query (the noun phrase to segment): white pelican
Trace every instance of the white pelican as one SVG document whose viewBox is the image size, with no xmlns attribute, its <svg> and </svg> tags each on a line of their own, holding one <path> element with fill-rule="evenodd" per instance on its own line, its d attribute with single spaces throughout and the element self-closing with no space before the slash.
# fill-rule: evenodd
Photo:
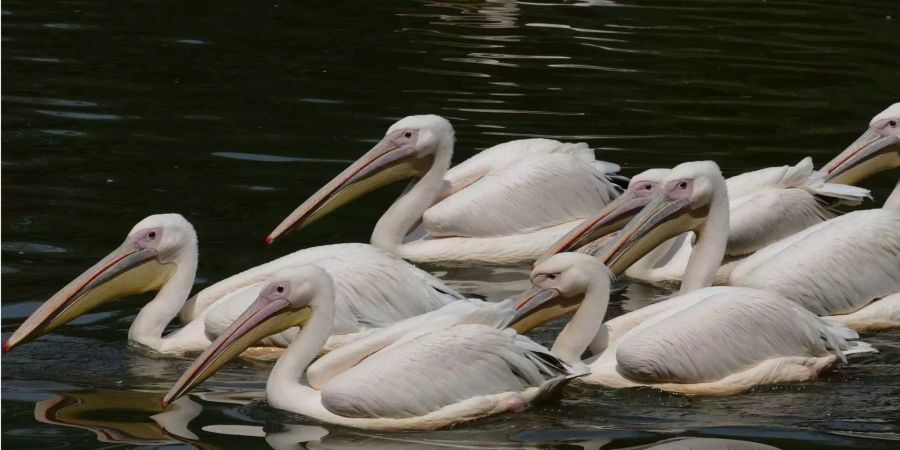
<svg viewBox="0 0 900 450">
<path fill-rule="evenodd" d="M 183 314 L 192 321 L 176 332 L 163 336 L 165 328 L 182 309 L 191 292 L 198 264 L 197 235 L 189 222 L 179 214 L 161 214 L 147 217 L 134 226 L 122 245 L 59 291 L 34 312 L 3 344 L 4 351 L 49 332 L 100 305 L 120 297 L 156 290 L 158 294 L 141 309 L 129 330 L 129 340 L 163 353 L 179 353 L 203 350 L 210 342 L 208 336 L 228 326 L 255 298 L 268 276 L 280 269 L 315 261 L 336 280 L 337 309 L 332 346 L 339 345 L 368 329 L 386 326 L 400 319 L 431 311 L 462 297 L 433 276 L 386 252 L 366 244 L 341 244 L 305 249 L 248 270 L 208 287 L 194 296 Z M 262 345 L 286 346 L 296 333 L 294 329 L 268 339 Z"/>
<path fill-rule="evenodd" d="M 727 278 L 729 285 L 771 290 L 801 305 L 813 313 L 844 322 L 857 329 L 873 329 L 900 326 L 900 195 L 900 188 L 896 188 L 883 208 L 852 212 L 820 223 L 774 243 L 735 263 Z M 607 262 L 614 273 L 618 273 L 660 243 L 686 231 L 694 231 L 698 236 L 683 278 L 681 293 L 712 285 L 724 256 L 729 236 L 728 191 L 714 162 L 698 162 L 679 165 L 667 176 L 660 193 L 628 225 L 615 242 L 605 247 L 602 259 Z"/>
<path fill-rule="evenodd" d="M 773 291 L 739 287 L 707 287 L 668 299 L 638 311 L 621 316 L 640 315 L 642 320 L 623 319 L 632 329 L 618 329 L 621 336 L 611 340 L 603 352 L 588 361 L 592 372 L 581 381 L 613 387 L 649 386 L 667 391 L 704 395 L 731 395 L 760 384 L 809 380 L 847 354 L 874 351 L 868 344 L 855 341 L 857 334 L 844 325 L 821 318 Z M 708 268 L 714 273 L 722 257 L 705 257 L 701 251 L 714 244 L 724 249 L 727 233 L 710 236 L 711 226 L 728 226 L 728 212 L 724 181 L 714 163 L 687 163 L 676 167 L 662 183 L 663 189 L 612 243 L 610 259 L 615 267 L 633 260 L 649 247 L 640 240 L 666 225 L 666 219 L 691 224 L 702 235 L 696 246 L 686 278 L 698 278 L 708 286 L 712 281 Z M 583 337 L 576 344 L 561 334 L 554 345 L 554 352 L 566 362 L 574 363 L 597 333 L 599 321 L 580 330 L 572 330 L 574 320 L 564 330 Z M 533 282 L 538 290 L 570 282 L 567 278 L 571 271 L 553 268 L 561 274 L 549 281 L 544 275 L 548 269 L 543 265 L 554 262 L 554 255 L 534 269 Z M 609 293 L 601 284 L 586 284 L 583 300 L 601 304 L 599 297 L 608 297 Z M 540 299 L 534 300 L 527 295 L 516 303 L 521 315 L 544 307 Z M 593 279 L 609 277 L 609 273 L 591 266 L 582 269 Z M 557 346 L 567 346 L 576 351 L 557 351 Z M 701 217 L 708 214 L 710 218 L 704 227 Z M 658 234 L 657 241 L 669 238 Z"/>
<path fill-rule="evenodd" d="M 807 157 L 794 166 L 770 167 L 733 176 L 726 180 L 728 195 L 730 221 L 725 259 L 732 262 L 745 257 L 767 245 L 835 216 L 834 204 L 857 204 L 869 196 L 868 190 L 851 186 L 825 182 L 823 174 L 814 171 L 811 158 Z M 636 208 L 644 204 L 669 172 L 669 169 L 652 169 L 633 177 L 630 186 L 620 199 L 629 198 L 629 204 L 620 203 L 618 199 L 571 231 L 548 249 L 541 258 L 563 251 L 575 251 L 594 253 L 610 238 L 608 234 L 622 227 L 622 217 L 632 217 Z M 666 283 L 680 281 L 685 271 L 695 236 L 691 233 L 684 233 L 658 246 L 626 269 L 625 273 L 628 277 L 652 283 Z M 631 199 L 633 191 L 643 194 L 641 203 Z M 730 264 L 720 269 L 719 277 L 726 277 Z"/>
<path fill-rule="evenodd" d="M 878 172 L 888 169 L 900 167 L 900 110 L 900 103 L 894 103 L 876 116 L 870 121 L 868 130 L 841 153 L 821 169 L 827 176 L 828 181 L 835 183 L 854 184 Z"/>
<path fill-rule="evenodd" d="M 617 165 L 595 160 L 593 151 L 584 144 L 573 144 L 544 139 L 531 139 L 508 142 L 485 150 L 448 171 L 454 144 L 454 130 L 446 119 L 435 115 L 408 116 L 390 127 L 382 141 L 317 192 L 280 223 L 265 241 L 270 242 L 291 230 L 302 228 L 357 197 L 393 181 L 412 178 L 411 184 L 378 221 L 371 238 L 371 243 L 412 261 L 440 263 L 465 261 L 504 264 L 532 261 L 561 236 L 616 197 L 618 188 L 609 179 L 618 169 Z"/>
<path fill-rule="evenodd" d="M 320 268 L 310 265 L 277 273 L 250 308 L 196 360 L 163 399 L 163 405 L 184 394 L 254 342 L 292 326 L 303 324 L 299 335 L 284 352 L 272 370 L 265 390 L 270 405 L 333 424 L 372 429 L 433 429 L 506 411 L 516 411 L 561 389 L 570 379 L 584 374 L 585 367 L 576 361 L 566 364 L 548 350 L 505 326 L 531 312 L 517 316 L 512 299 L 497 303 L 464 300 L 452 303 L 439 310 L 404 320 L 330 352 L 310 365 L 331 333 L 335 311 L 330 277 Z M 582 304 L 569 325 L 579 333 L 564 331 L 561 335 L 568 344 L 553 347 L 565 354 L 576 350 L 579 342 L 593 337 L 606 309 L 606 298 L 601 296 L 584 302 L 578 295 L 590 286 L 609 292 L 609 277 L 590 278 L 583 266 L 603 271 L 602 263 L 587 255 L 563 254 L 544 264 L 552 272 L 554 265 L 566 264 L 574 268 L 565 281 L 533 295 L 547 309 L 551 304 L 578 302 Z M 548 281 L 559 277 L 554 272 L 543 274 Z M 580 330 L 592 327 L 596 330 L 585 335 Z"/>
</svg>

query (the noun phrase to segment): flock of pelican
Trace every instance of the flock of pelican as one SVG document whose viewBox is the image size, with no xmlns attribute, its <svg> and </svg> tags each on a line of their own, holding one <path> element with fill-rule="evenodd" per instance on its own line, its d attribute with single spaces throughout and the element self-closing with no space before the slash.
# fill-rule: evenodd
<svg viewBox="0 0 900 450">
<path fill-rule="evenodd" d="M 236 356 L 257 352 L 279 355 L 265 389 L 269 405 L 328 423 L 377 430 L 433 429 L 507 411 L 521 411 L 533 402 L 555 397 L 571 382 L 614 388 L 641 386 L 692 395 L 732 395 L 762 384 L 812 380 L 852 354 L 877 351 L 856 333 L 900 326 L 900 183 L 880 208 L 842 212 L 871 198 L 868 190 L 855 186 L 877 172 L 900 167 L 900 102 L 873 117 L 865 134 L 817 171 L 809 157 L 792 166 L 772 167 L 725 178 L 713 161 L 686 162 L 669 169 L 652 169 L 633 176 L 623 190 L 618 165 L 598 160 L 586 145 L 539 139 L 516 140 L 492 147 L 450 169 L 455 134 L 449 121 L 436 115 L 410 116 L 395 123 L 375 146 L 294 210 L 265 238 L 267 243 L 307 226 L 362 195 L 399 179 L 412 182 L 375 225 L 370 244 L 346 243 L 304 249 L 222 280 L 190 296 L 198 265 L 198 238 L 191 224 L 179 214 L 152 215 L 139 222 L 116 249 L 43 303 L 3 344 L 4 351 L 33 340 L 112 300 L 149 291 L 158 292 L 137 314 L 127 338 L 162 355 L 201 352 L 162 400 L 163 407 L 196 387 Z M 409 262 L 532 265 L 530 290 L 496 303 L 467 297 Z M 613 278 L 681 285 L 678 294 L 604 322 Z M 563 316 L 570 317 L 549 350 L 524 333 Z M 168 334 L 163 333 L 176 315 L 185 326 Z"/>
</svg>

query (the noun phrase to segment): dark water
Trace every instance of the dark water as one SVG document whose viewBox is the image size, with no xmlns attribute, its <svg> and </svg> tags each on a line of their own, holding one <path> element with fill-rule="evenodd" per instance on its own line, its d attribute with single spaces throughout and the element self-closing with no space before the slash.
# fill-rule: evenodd
<svg viewBox="0 0 900 450">
<path fill-rule="evenodd" d="M 871 116 L 899 98 L 900 3 L 893 1 L 753 1 L 415 2 L 130 2 L 9 0 L 3 3 L 2 224 L 3 338 L 43 300 L 120 243 L 133 224 L 151 213 L 180 212 L 193 222 L 202 240 L 198 287 L 299 248 L 333 242 L 366 241 L 373 223 L 399 189 L 387 189 L 268 249 L 261 239 L 296 205 L 379 138 L 394 120 L 413 113 L 438 113 L 451 119 L 458 135 L 457 161 L 504 140 L 535 136 L 590 142 L 603 158 L 622 164 L 625 174 L 699 158 L 714 158 L 727 173 L 795 162 L 809 154 L 821 165 L 861 133 Z M 817 382 L 764 387 L 730 398 L 689 398 L 642 390 L 619 391 L 572 389 L 563 402 L 433 433 L 372 434 L 319 425 L 269 408 L 258 399 L 269 365 L 245 361 L 229 366 L 174 415 L 151 421 L 157 400 L 190 362 L 186 359 L 154 359 L 126 346 L 127 328 L 146 296 L 124 300 L 2 357 L 3 444 L 17 447 L 68 448 L 117 447 L 120 443 L 218 448 L 242 446 L 286 448 L 310 440 L 310 447 L 426 448 L 448 444 L 481 447 L 615 448 L 646 445 L 679 436 L 727 437 L 791 448 L 897 448 L 900 437 L 900 332 L 865 335 L 881 353 L 861 356 Z M 472 269 L 441 272 L 459 285 L 496 298 L 521 286 L 523 271 Z M 610 316 L 644 305 L 662 291 L 633 284 L 614 298 Z M 897 178 L 893 172 L 867 182 L 880 202 Z M 546 343 L 559 328 L 557 324 L 536 334 Z"/>
</svg>

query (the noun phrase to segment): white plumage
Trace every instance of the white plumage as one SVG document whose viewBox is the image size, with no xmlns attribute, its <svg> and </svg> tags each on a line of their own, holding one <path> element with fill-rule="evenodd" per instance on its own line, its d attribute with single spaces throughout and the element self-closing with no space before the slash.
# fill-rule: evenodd
<svg viewBox="0 0 900 450">
<path fill-rule="evenodd" d="M 666 300 L 607 322 L 605 349 L 590 361 L 591 373 L 583 381 L 613 387 L 646 385 L 665 390 L 693 394 L 725 395 L 740 392 L 758 384 L 815 379 L 817 373 L 850 353 L 874 351 L 869 345 L 854 340 L 859 336 L 844 325 L 819 317 L 776 292 L 742 287 L 701 287 L 710 283 L 725 251 L 728 235 L 728 206 L 724 180 L 713 162 L 682 164 L 671 171 L 661 182 L 663 189 L 639 216 L 626 227 L 609 248 L 618 249 L 608 256 L 614 262 L 630 251 L 647 252 L 647 247 L 635 241 L 651 236 L 653 228 L 662 227 L 670 220 L 678 222 L 682 210 L 707 210 L 709 219 L 699 224 L 686 222 L 702 235 L 694 249 L 685 278 L 688 285 L 702 288 Z M 665 240 L 664 234 L 652 239 Z M 678 233 L 678 227 L 669 232 Z"/>
<path fill-rule="evenodd" d="M 350 243 L 321 246 L 299 251 L 252 269 L 253 274 L 245 278 L 243 272 L 221 282 L 237 289 L 209 306 L 209 312 L 203 315 L 207 337 L 214 338 L 230 325 L 256 298 L 269 276 L 281 269 L 314 263 L 329 273 L 335 283 L 336 307 L 335 322 L 333 332 L 334 338 L 325 348 L 330 350 L 351 340 L 360 333 L 390 325 L 399 320 L 439 309 L 448 303 L 463 297 L 434 276 L 382 250 L 367 244 Z M 266 346 L 286 347 L 296 336 L 298 329 L 293 328 L 267 338 L 260 343 Z M 196 297 L 207 303 L 212 297 L 206 291 L 223 292 L 218 283 L 200 292 Z M 250 284 L 237 288 L 241 279 L 255 280 Z M 195 302 L 195 307 L 204 304 Z"/>
<path fill-rule="evenodd" d="M 465 324 L 430 333 L 370 356 L 351 369 L 336 376 L 322 388 L 322 404 L 330 411 L 343 417 L 392 418 L 421 416 L 473 397 L 523 391 L 550 383 L 557 378 L 571 376 L 566 365 L 557 364 L 554 357 L 549 365 L 543 358 L 551 358 L 549 351 L 523 336 L 518 335 L 511 330 L 501 330 L 484 325 Z M 375 391 L 370 387 L 379 386 Z"/>
<path fill-rule="evenodd" d="M 778 357 L 798 355 L 811 358 L 836 356 L 843 360 L 843 352 L 852 348 L 846 340 L 857 338 L 856 333 L 843 326 L 830 324 L 782 297 L 767 291 L 744 288 L 724 288 L 650 326 L 639 327 L 624 337 L 615 352 L 620 373 L 636 381 L 652 383 L 709 383 L 748 369 L 763 361 Z"/>
<path fill-rule="evenodd" d="M 900 291 L 900 214 L 891 210 L 874 209 L 853 212 L 827 221 L 772 244 L 734 266 L 728 279 L 729 284 L 767 289 L 778 292 L 818 315 L 834 315 L 851 313 L 884 296 Z"/>
<path fill-rule="evenodd" d="M 487 149 L 448 171 L 454 144 L 454 131 L 449 122 L 440 116 L 407 116 L 390 127 L 384 139 L 370 151 L 301 205 L 270 234 L 268 239 L 272 240 L 296 227 L 301 227 L 343 203 L 381 185 L 380 178 L 397 179 L 397 173 L 416 178 L 377 223 L 372 235 L 371 243 L 412 261 L 439 263 L 471 261 L 502 264 L 532 261 L 563 234 L 606 204 L 617 195 L 619 189 L 609 178 L 619 169 L 616 165 L 595 160 L 592 150 L 582 143 L 574 144 L 545 139 L 528 139 L 509 142 Z"/>
<path fill-rule="evenodd" d="M 336 309 L 331 277 L 321 268 L 309 265 L 273 275 L 254 304 L 202 354 L 166 398 L 171 400 L 199 381 L 196 376 L 212 364 L 222 364 L 217 360 L 254 328 L 267 326 L 279 315 L 308 308 L 311 312 L 298 335 L 276 364 L 266 386 L 269 404 L 327 422 L 369 429 L 431 429 L 504 411 L 519 411 L 531 402 L 559 389 L 570 379 L 587 373 L 585 366 L 565 364 L 543 347 L 505 327 L 516 313 L 512 300 L 497 303 L 463 300 L 449 304 L 442 309 L 406 319 L 373 332 L 310 363 L 330 335 Z M 305 371 L 308 382 L 299 381 Z"/>
<path fill-rule="evenodd" d="M 154 290 L 160 291 L 137 315 L 129 332 L 129 340 L 163 353 L 179 353 L 203 350 L 220 331 L 228 327 L 258 295 L 266 279 L 279 270 L 316 262 L 335 278 L 337 295 L 334 338 L 325 349 L 329 350 L 351 340 L 370 329 L 384 327 L 402 319 L 435 310 L 463 297 L 435 277 L 385 251 L 366 244 L 338 244 L 302 250 L 230 277 L 203 290 L 187 300 L 193 285 L 198 262 L 197 236 L 191 224 L 179 214 L 150 215 L 136 225 L 123 246 L 112 254 L 119 260 L 137 244 L 140 251 L 155 251 L 157 265 L 145 264 L 120 268 L 105 260 L 87 271 L 52 298 L 24 324 L 19 334 L 40 332 L 41 321 L 50 314 L 72 314 L 67 302 L 97 303 L 126 295 Z M 298 330 L 292 329 L 266 339 L 261 345 L 284 347 L 296 336 Z M 166 326 L 180 312 L 187 325 L 163 337 Z M 110 280 L 94 286 L 90 283 L 106 278 Z M 147 241 L 148 232 L 160 237 Z M 151 245 L 152 247 L 141 250 L 140 245 Z"/>
<path fill-rule="evenodd" d="M 726 180 L 729 206 L 729 232 L 726 250 L 726 259 L 740 259 L 768 245 L 837 215 L 834 206 L 839 204 L 857 205 L 870 195 L 868 190 L 851 186 L 825 182 L 822 174 L 814 171 L 811 158 L 806 157 L 794 166 L 770 167 L 737 175 Z M 678 281 L 684 274 L 695 237 L 691 232 L 687 237 L 668 242 L 643 258 L 626 272 L 629 277 L 655 283 Z M 725 277 L 730 266 L 724 266 L 721 274 Z"/>
</svg>

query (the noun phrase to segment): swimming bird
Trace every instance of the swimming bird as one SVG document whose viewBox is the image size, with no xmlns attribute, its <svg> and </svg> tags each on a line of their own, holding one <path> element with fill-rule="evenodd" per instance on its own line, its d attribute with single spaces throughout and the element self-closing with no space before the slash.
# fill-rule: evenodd
<svg viewBox="0 0 900 450">
<path fill-rule="evenodd" d="M 300 334 L 282 355 L 271 372 L 266 389 L 268 401 L 274 407 L 298 413 L 323 422 L 368 429 L 433 429 L 506 411 L 519 411 L 529 404 L 554 394 L 573 378 L 585 374 L 581 363 L 565 364 L 554 353 L 505 327 L 525 316 L 516 314 L 512 298 L 498 303 L 465 300 L 452 303 L 439 310 L 406 319 L 328 353 L 310 365 L 331 331 L 334 313 L 334 296 L 329 275 L 313 264 L 276 273 L 252 306 L 193 363 L 163 399 L 164 405 L 195 387 L 253 342 L 291 326 L 302 324 Z M 583 300 L 577 296 L 589 285 L 609 292 L 609 278 L 588 278 L 583 266 L 603 270 L 602 264 L 588 255 L 562 254 L 544 264 L 551 271 L 556 264 L 572 266 L 573 273 L 549 292 L 556 300 L 537 294 L 547 305 L 557 302 L 579 302 L 582 306 L 570 322 L 575 330 L 598 325 L 606 308 L 606 296 Z M 576 346 L 583 338 L 565 330 L 561 335 Z M 554 345 L 554 351 L 571 352 L 569 345 Z M 567 263 L 572 258 L 580 264 Z"/>
<path fill-rule="evenodd" d="M 866 131 L 835 158 L 822 167 L 821 171 L 826 174 L 826 180 L 833 183 L 856 184 L 876 173 L 889 169 L 900 167 L 900 120 L 900 102 L 893 104 L 872 118 Z"/>
<path fill-rule="evenodd" d="M 629 326 L 616 328 L 619 335 L 605 343 L 605 348 L 587 361 L 592 371 L 581 381 L 611 387 L 649 386 L 667 391 L 704 395 L 731 395 L 760 384 L 810 380 L 848 354 L 875 351 L 867 344 L 856 341 L 857 334 L 846 326 L 818 317 L 795 302 L 774 291 L 742 287 L 699 287 L 624 316 L 640 316 L 619 320 Z M 708 269 L 719 264 L 728 233 L 710 234 L 715 226 L 728 226 L 728 211 L 724 180 L 713 162 L 680 164 L 663 181 L 661 190 L 611 245 L 609 260 L 618 271 L 650 247 L 639 240 L 643 236 L 652 236 L 657 241 L 667 238 L 656 230 L 669 226 L 666 219 L 695 225 L 701 237 L 694 249 L 686 280 L 688 286 L 708 286 L 713 282 Z M 565 330 L 583 337 L 575 349 L 582 350 L 602 335 L 598 322 L 581 330 Z M 534 311 L 547 308 L 541 299 L 525 294 L 516 302 L 520 314 L 539 315 Z M 543 263 L 535 267 L 532 278 L 536 291 L 550 288 Z M 554 344 L 554 352 L 569 364 L 580 358 L 581 353 L 556 351 L 556 346 L 567 344 L 561 334 Z M 589 284 L 582 296 L 586 301 L 596 296 L 608 296 L 608 290 L 596 289 Z M 609 278 L 608 271 L 586 268 L 592 278 Z M 565 284 L 568 270 L 561 270 L 561 277 L 548 279 L 555 284 Z M 705 253 L 715 245 L 721 248 L 718 259 Z M 699 218 L 708 208 L 710 217 L 704 226 Z M 541 314 L 544 319 L 554 314 Z"/>
<path fill-rule="evenodd" d="M 812 160 L 808 156 L 794 166 L 771 167 L 743 173 L 726 179 L 730 220 L 725 253 L 726 264 L 720 270 L 718 276 L 723 279 L 735 262 L 772 243 L 837 215 L 836 205 L 857 205 L 870 195 L 866 189 L 824 181 L 824 175 L 813 170 Z M 623 226 L 622 218 L 631 218 L 639 207 L 645 204 L 668 173 L 669 169 L 653 169 L 634 176 L 629 187 L 619 199 L 629 199 L 635 191 L 643 196 L 622 205 L 617 199 L 548 248 L 541 258 L 563 251 L 574 251 L 594 253 L 610 238 L 610 234 Z M 627 277 L 655 284 L 665 284 L 680 281 L 685 271 L 696 236 L 692 233 L 686 233 L 675 237 L 656 247 L 625 270 Z M 617 220 L 610 220 L 610 216 L 615 216 Z"/>
<path fill-rule="evenodd" d="M 799 304 L 813 313 L 846 323 L 857 329 L 870 329 L 900 326 L 900 209 L 900 188 L 895 188 L 884 207 L 853 212 L 827 220 L 766 246 L 750 256 L 735 263 L 726 280 L 729 285 L 770 290 Z M 686 293 L 712 284 L 722 262 L 729 237 L 728 191 L 714 162 L 683 163 L 671 171 L 661 185 L 661 190 L 629 224 L 615 241 L 607 246 L 602 257 L 614 273 L 619 273 L 658 244 L 686 231 L 693 231 L 699 237 L 692 248 L 680 291 Z"/>
<path fill-rule="evenodd" d="M 334 346 L 353 339 L 357 334 L 436 309 L 462 297 L 433 276 L 386 252 L 366 244 L 339 244 L 305 249 L 242 272 L 204 289 L 188 300 L 195 278 L 198 262 L 198 240 L 193 226 L 180 214 L 150 215 L 136 224 L 119 247 L 47 300 L 9 337 L 2 347 L 6 350 L 43 335 L 104 304 L 118 298 L 150 291 L 159 291 L 138 313 L 129 330 L 129 340 L 161 353 L 178 353 L 203 350 L 211 342 L 209 337 L 226 328 L 256 297 L 267 278 L 278 270 L 315 261 L 335 279 L 337 296 L 334 334 L 329 345 Z M 294 328 L 267 339 L 262 345 L 284 347 L 297 334 Z M 189 321 L 183 328 L 164 336 L 165 328 L 181 312 Z"/>
<path fill-rule="evenodd" d="M 609 177 L 620 169 L 616 165 L 596 160 L 593 151 L 583 143 L 574 144 L 545 139 L 530 139 L 507 142 L 485 150 L 448 171 L 454 146 L 454 131 L 449 121 L 437 115 L 407 116 L 391 126 L 382 140 L 363 156 L 303 203 L 277 226 L 265 240 L 269 243 L 288 232 L 305 227 L 353 199 L 393 181 L 412 178 L 410 185 L 382 216 L 374 228 L 371 243 L 411 261 L 437 263 L 472 261 L 486 263 L 507 264 L 533 261 L 554 241 L 616 197 L 619 189 Z"/>
</svg>

